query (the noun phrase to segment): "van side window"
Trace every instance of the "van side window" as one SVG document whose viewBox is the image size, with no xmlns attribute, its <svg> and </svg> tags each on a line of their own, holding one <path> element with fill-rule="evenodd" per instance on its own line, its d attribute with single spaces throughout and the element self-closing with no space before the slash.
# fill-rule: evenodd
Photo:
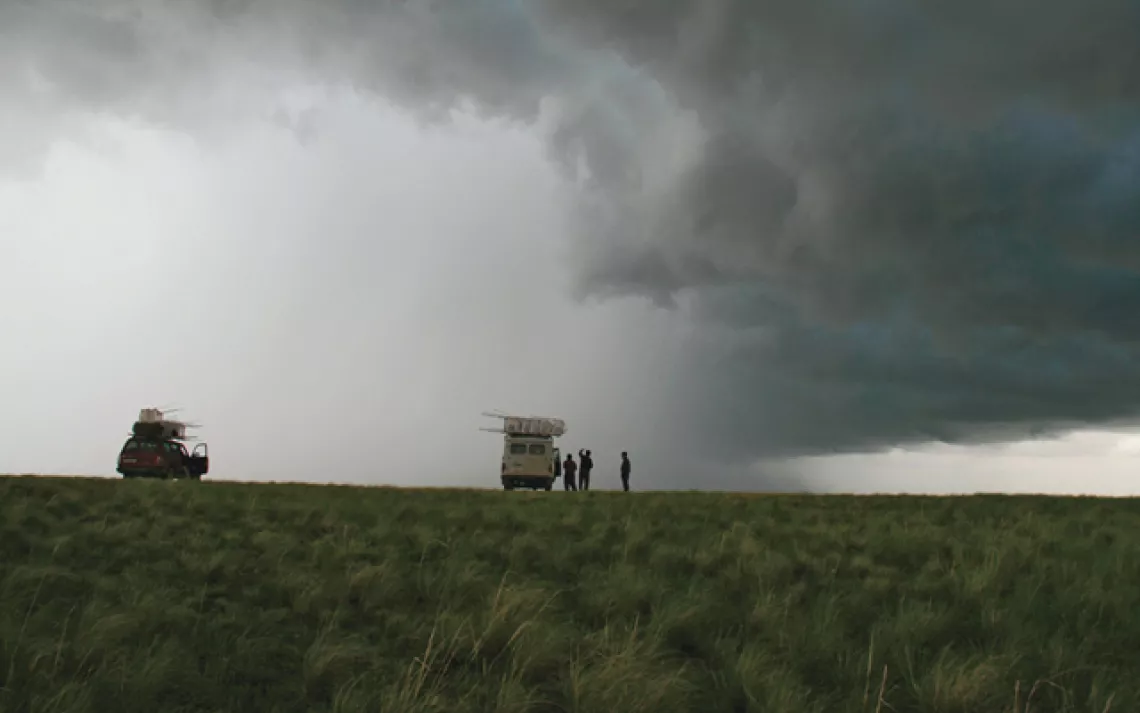
<svg viewBox="0 0 1140 713">
<path fill-rule="evenodd" d="M 531 444 L 529 447 L 529 454 L 534 455 L 542 455 L 546 453 L 546 448 L 544 444 Z"/>
<path fill-rule="evenodd" d="M 510 445 L 510 454 L 516 455 L 525 454 L 527 450 L 526 444 L 519 444 L 515 443 Z"/>
</svg>

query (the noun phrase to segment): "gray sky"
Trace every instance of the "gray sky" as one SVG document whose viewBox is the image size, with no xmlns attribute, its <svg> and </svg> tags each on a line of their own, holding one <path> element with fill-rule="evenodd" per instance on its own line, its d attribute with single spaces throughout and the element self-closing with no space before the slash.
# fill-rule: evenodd
<svg viewBox="0 0 1140 713">
<path fill-rule="evenodd" d="M 337 1 L 32 2 L 0 7 L 0 104 L 0 394 L 0 471 L 107 473 L 138 407 L 176 403 L 204 426 L 217 478 L 493 485 L 500 440 L 479 430 L 481 410 L 496 408 L 565 417 L 569 448 L 593 447 L 604 479 L 627 448 L 644 487 L 843 490 L 1133 492 L 1134 437 L 1103 430 L 1134 421 L 1139 403 L 1140 53 L 1140 12 L 1134 4 L 1101 0 L 1090 5 L 966 2 L 952 12 L 897 3 L 837 4 L 829 21 L 762 0 L 621 4 L 565 0 L 379 4 Z M 985 445 L 1076 430 L 1078 435 L 1015 446 Z"/>
</svg>

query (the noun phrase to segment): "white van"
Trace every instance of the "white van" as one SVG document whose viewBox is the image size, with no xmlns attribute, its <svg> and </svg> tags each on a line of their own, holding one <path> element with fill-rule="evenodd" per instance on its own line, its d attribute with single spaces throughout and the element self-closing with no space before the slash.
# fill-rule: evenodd
<svg viewBox="0 0 1140 713">
<path fill-rule="evenodd" d="M 517 435 L 509 434 L 504 437 L 504 447 L 501 470 L 501 478 L 505 490 L 523 488 L 551 490 L 555 479 L 561 476 L 560 451 L 551 436 Z"/>
<path fill-rule="evenodd" d="M 552 490 L 554 480 L 561 476 L 560 450 L 555 444 L 555 439 L 566 433 L 566 423 L 561 419 L 529 416 L 523 417 L 494 412 L 486 412 L 482 415 L 502 420 L 502 425 L 495 428 L 482 428 L 481 430 L 504 434 L 504 447 L 501 465 L 501 480 L 505 491 L 521 488 Z"/>
</svg>

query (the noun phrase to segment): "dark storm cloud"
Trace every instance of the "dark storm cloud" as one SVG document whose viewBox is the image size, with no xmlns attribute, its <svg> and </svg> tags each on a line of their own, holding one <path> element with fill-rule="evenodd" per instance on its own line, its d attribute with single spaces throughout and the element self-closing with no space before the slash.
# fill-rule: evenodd
<svg viewBox="0 0 1140 713">
<path fill-rule="evenodd" d="M 690 367 L 676 382 L 680 419 L 696 429 L 695 446 L 732 458 L 866 449 L 920 440 L 984 440 L 1134 417 L 1140 407 L 1140 3 L 1117 0 L 921 3 L 875 0 L 800 3 L 763 0 L 585 0 L 413 2 L 263 2 L 67 4 L 40 2 L 0 9 L 1 30 L 60 90 L 91 103 L 133 108 L 173 87 L 191 86 L 238 56 L 304 69 L 384 95 L 432 119 L 464 99 L 491 115 L 544 124 L 551 156 L 581 187 L 579 282 L 584 293 L 646 295 L 664 305 L 685 294 L 700 331 L 685 356 Z"/>
<path fill-rule="evenodd" d="M 709 135 L 703 157 L 682 174 L 661 211 L 670 216 L 659 247 L 631 262 L 617 241 L 614 262 L 586 276 L 595 285 L 660 296 L 692 285 L 697 322 L 722 326 L 692 346 L 682 392 L 698 446 L 729 458 L 870 449 L 925 440 L 970 441 L 1011 438 L 1133 417 L 1140 411 L 1140 22 L 1140 5 L 1133 2 L 1058 3 L 732 2 L 615 3 L 549 0 L 545 9 L 585 41 L 616 49 L 670 87 L 683 106 L 697 110 Z"/>
<path fill-rule="evenodd" d="M 1002 440 L 1046 435 L 1052 431 L 1092 423 L 1107 424 L 1128 413 L 1140 390 L 1135 387 L 1135 347 L 1084 333 L 1035 337 L 1018 327 L 975 327 L 962 342 L 946 343 L 930 328 L 904 315 L 842 326 L 824 326 L 769 306 L 770 327 L 725 349 L 702 348 L 690 368 L 714 368 L 717 375 L 687 382 L 687 408 L 705 423 L 700 437 L 705 446 L 731 460 L 759 453 L 778 455 L 863 450 L 905 442 Z M 745 308 L 766 303 L 758 297 Z"/>
</svg>

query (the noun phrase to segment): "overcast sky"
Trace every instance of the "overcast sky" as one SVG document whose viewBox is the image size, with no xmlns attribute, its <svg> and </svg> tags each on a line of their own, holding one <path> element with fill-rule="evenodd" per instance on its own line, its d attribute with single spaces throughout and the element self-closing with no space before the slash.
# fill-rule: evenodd
<svg viewBox="0 0 1140 713">
<path fill-rule="evenodd" d="M 211 446 L 213 478 L 495 486 L 500 437 L 478 431 L 487 408 L 563 417 L 571 429 L 563 448 L 595 450 L 600 484 L 616 484 L 617 452 L 632 452 L 635 487 L 947 492 L 963 491 L 1140 492 L 1140 439 L 1122 431 L 1140 412 L 1140 12 L 1135 3 L 956 3 L 952 12 L 899 2 L 825 3 L 827 14 L 762 0 L 616 3 L 601 0 L 477 1 L 388 5 L 341 1 L 154 2 L 33 0 L 0 9 L 0 116 L 0 472 L 113 474 L 115 455 L 141 406 L 180 405 Z"/>
</svg>

